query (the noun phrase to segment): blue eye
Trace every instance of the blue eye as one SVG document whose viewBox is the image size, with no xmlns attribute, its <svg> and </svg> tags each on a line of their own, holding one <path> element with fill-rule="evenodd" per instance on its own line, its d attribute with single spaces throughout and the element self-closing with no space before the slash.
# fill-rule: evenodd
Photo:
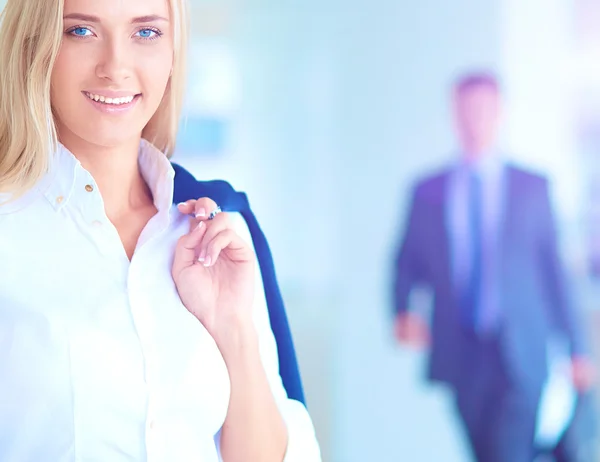
<svg viewBox="0 0 600 462">
<path fill-rule="evenodd" d="M 79 37 L 83 37 L 87 36 L 92 35 L 92 33 L 88 28 L 82 27 L 78 27 L 76 28 L 71 30 L 70 33 L 75 36 Z"/>
<path fill-rule="evenodd" d="M 143 39 L 149 39 L 151 40 L 157 38 L 160 34 L 160 33 L 153 29 L 145 28 L 147 29 L 142 29 L 136 33 L 138 36 Z"/>
</svg>

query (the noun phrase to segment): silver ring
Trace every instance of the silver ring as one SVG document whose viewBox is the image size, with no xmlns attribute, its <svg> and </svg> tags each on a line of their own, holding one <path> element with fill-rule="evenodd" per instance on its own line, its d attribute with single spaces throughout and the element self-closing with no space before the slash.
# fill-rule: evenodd
<svg viewBox="0 0 600 462">
<path fill-rule="evenodd" d="M 222 212 L 220 206 L 216 206 L 218 207 L 210 213 L 208 217 L 208 220 L 213 220 L 218 214 Z"/>
</svg>

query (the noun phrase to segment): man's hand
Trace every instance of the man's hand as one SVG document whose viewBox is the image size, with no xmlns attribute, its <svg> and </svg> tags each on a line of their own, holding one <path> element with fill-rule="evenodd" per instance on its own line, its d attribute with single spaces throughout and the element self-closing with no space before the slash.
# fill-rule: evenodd
<svg viewBox="0 0 600 462">
<path fill-rule="evenodd" d="M 596 376 L 596 368 L 593 363 L 588 357 L 582 356 L 574 356 L 571 362 L 573 384 L 577 391 L 582 392 L 588 391 L 595 385 L 597 377 Z"/>
<path fill-rule="evenodd" d="M 429 327 L 422 317 L 417 314 L 408 312 L 404 312 L 399 314 L 395 320 L 394 329 L 395 336 L 399 343 L 417 349 L 423 349 L 429 347 L 431 342 Z"/>
</svg>

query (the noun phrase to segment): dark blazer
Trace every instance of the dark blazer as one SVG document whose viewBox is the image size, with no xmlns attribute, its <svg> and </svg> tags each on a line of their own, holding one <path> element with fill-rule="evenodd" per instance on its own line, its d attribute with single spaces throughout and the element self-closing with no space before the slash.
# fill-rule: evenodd
<svg viewBox="0 0 600 462">
<path fill-rule="evenodd" d="M 566 291 L 562 265 L 558 254 L 556 228 L 551 207 L 548 184 L 544 178 L 508 164 L 505 171 L 507 200 L 504 212 L 503 228 L 500 233 L 500 267 L 499 276 L 502 316 L 500 346 L 509 373 L 523 385 L 540 388 L 547 376 L 546 345 L 551 330 L 558 329 L 569 339 L 574 354 L 582 349 L 581 340 Z M 451 171 L 446 170 L 417 184 L 414 190 L 406 232 L 401 240 L 395 263 L 394 294 L 394 306 L 396 313 L 407 310 L 409 291 L 419 283 L 433 290 L 434 304 L 432 323 L 432 348 L 429 365 L 429 378 L 459 387 L 462 381 L 469 379 L 461 365 L 461 359 L 469 356 L 468 344 L 459 318 L 458 295 L 452 280 L 449 236 L 447 230 L 447 192 Z"/>
<path fill-rule="evenodd" d="M 181 202 L 202 197 L 208 197 L 215 201 L 224 211 L 241 213 L 250 231 L 257 256 L 263 281 L 271 326 L 276 340 L 278 352 L 280 375 L 289 398 L 305 403 L 302 384 L 292 337 L 282 297 L 277 282 L 273 259 L 266 239 L 251 209 L 245 193 L 235 191 L 229 183 L 220 180 L 204 182 L 196 180 L 188 171 L 176 164 L 172 164 L 175 170 L 174 191 L 174 203 Z"/>
</svg>

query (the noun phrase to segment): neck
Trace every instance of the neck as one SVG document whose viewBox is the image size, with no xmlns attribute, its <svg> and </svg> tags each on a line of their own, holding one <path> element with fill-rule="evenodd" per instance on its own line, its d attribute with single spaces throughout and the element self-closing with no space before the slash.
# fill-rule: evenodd
<svg viewBox="0 0 600 462">
<path fill-rule="evenodd" d="M 478 162 L 491 155 L 492 147 L 490 146 L 475 145 L 463 144 L 464 159 L 469 163 L 473 163 Z"/>
<path fill-rule="evenodd" d="M 109 147 L 97 146 L 78 140 L 60 140 L 65 146 L 81 163 L 83 167 L 90 172 L 96 183 L 102 196 L 107 216 L 112 220 L 117 220 L 153 203 L 152 195 L 140 171 L 138 163 L 138 155 L 140 139 L 136 138 L 119 146 Z"/>
</svg>

